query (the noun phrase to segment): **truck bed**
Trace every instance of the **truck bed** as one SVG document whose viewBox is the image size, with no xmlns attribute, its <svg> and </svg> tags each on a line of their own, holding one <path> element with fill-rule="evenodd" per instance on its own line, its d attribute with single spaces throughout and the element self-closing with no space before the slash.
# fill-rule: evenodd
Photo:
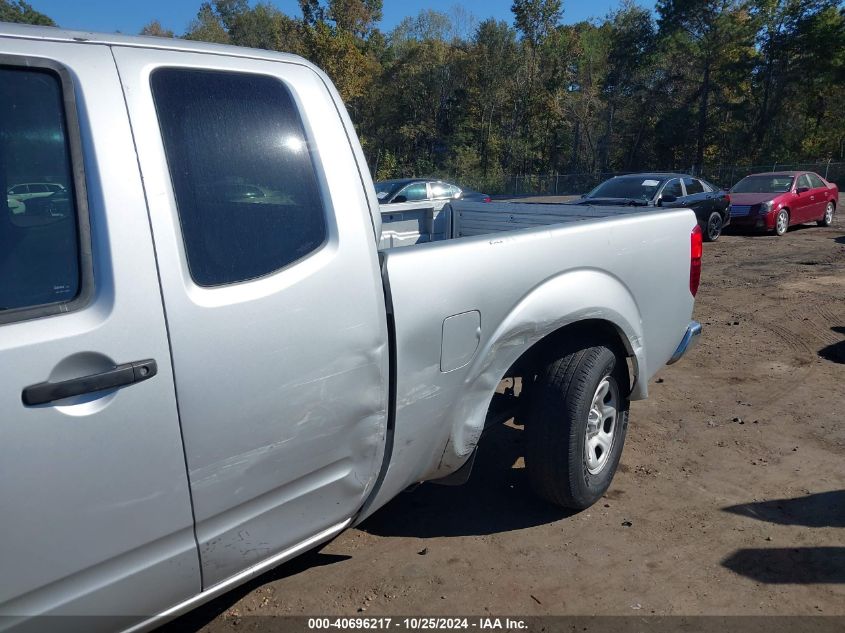
<svg viewBox="0 0 845 633">
<path fill-rule="evenodd" d="M 492 395 L 509 368 L 526 352 L 552 333 L 580 320 L 600 321 L 612 325 L 631 360 L 633 379 L 632 399 L 646 398 L 648 380 L 673 355 L 689 322 L 694 300 L 690 290 L 690 234 L 697 222 L 691 210 L 518 203 L 482 203 L 455 201 L 438 210 L 420 203 L 383 206 L 382 267 L 395 334 L 396 402 L 392 457 L 383 485 L 371 507 L 376 508 L 412 482 L 448 476 L 467 461 L 483 430 Z"/>
<path fill-rule="evenodd" d="M 455 200 L 448 204 L 429 202 L 417 202 L 385 205 L 381 206 L 382 230 L 380 249 L 388 248 L 537 227 L 547 225 L 600 220 L 645 213 L 652 214 L 662 212 L 653 208 L 628 206 L 604 206 L 499 202 L 486 203 Z"/>
</svg>

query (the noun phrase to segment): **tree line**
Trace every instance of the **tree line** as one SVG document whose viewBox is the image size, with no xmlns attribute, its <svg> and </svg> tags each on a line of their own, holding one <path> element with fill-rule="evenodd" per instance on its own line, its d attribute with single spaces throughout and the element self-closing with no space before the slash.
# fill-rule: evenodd
<svg viewBox="0 0 845 633">
<path fill-rule="evenodd" d="M 269 3 L 244 0 L 204 1 L 183 34 L 175 34 L 153 19 L 140 34 L 198 40 L 296 53 L 322 67 L 339 88 L 357 129 L 374 177 L 443 176 L 496 193 L 508 177 L 544 173 L 590 173 L 660 169 L 701 171 L 704 166 L 845 160 L 845 7 L 840 0 L 658 0 L 653 11 L 626 0 L 605 17 L 564 25 L 562 0 L 513 0 L 512 21 L 477 19 L 457 4 L 450 12 L 425 10 L 385 32 L 377 27 L 382 17 L 382 0 L 299 0 L 301 16 L 287 15 Z M 0 20 L 52 23 L 22 0 L 0 0 Z"/>
</svg>

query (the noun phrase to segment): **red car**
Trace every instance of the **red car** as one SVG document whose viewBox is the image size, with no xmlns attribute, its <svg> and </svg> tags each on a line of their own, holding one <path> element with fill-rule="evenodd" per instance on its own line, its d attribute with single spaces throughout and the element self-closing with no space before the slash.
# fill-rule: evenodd
<svg viewBox="0 0 845 633">
<path fill-rule="evenodd" d="M 731 225 L 773 231 L 779 236 L 784 235 L 789 226 L 814 221 L 821 226 L 830 226 L 838 203 L 839 188 L 813 172 L 794 171 L 753 174 L 742 179 L 729 191 L 731 202 Z"/>
</svg>

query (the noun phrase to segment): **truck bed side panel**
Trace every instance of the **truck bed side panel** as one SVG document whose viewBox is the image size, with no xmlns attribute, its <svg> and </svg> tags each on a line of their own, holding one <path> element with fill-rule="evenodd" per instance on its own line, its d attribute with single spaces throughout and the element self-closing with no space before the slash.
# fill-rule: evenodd
<svg viewBox="0 0 845 633">
<path fill-rule="evenodd" d="M 390 469 L 372 510 L 413 481 L 444 476 L 461 466 L 476 445 L 494 389 L 510 365 L 535 342 L 570 322 L 599 318 L 613 323 L 623 335 L 636 358 L 639 387 L 633 397 L 645 395 L 644 384 L 670 357 L 692 314 L 693 298 L 688 290 L 690 235 L 696 218 L 687 210 L 635 214 L 609 219 L 592 219 L 523 230 L 388 250 L 385 255 L 396 321 L 398 382 L 395 440 Z M 480 332 L 476 355 L 466 366 L 446 373 L 440 370 L 444 319 L 472 311 L 480 312 Z"/>
</svg>

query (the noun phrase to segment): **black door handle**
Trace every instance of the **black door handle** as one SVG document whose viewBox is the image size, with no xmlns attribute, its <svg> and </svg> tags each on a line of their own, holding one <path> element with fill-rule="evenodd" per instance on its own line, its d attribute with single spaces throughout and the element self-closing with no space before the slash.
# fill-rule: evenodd
<svg viewBox="0 0 845 633">
<path fill-rule="evenodd" d="M 134 384 L 149 379 L 157 374 L 157 364 L 155 360 L 149 359 L 118 365 L 109 370 L 99 373 L 57 382 L 44 382 L 26 387 L 22 393 L 22 400 L 24 404 L 30 406 L 43 404 L 70 397 Z"/>
</svg>

